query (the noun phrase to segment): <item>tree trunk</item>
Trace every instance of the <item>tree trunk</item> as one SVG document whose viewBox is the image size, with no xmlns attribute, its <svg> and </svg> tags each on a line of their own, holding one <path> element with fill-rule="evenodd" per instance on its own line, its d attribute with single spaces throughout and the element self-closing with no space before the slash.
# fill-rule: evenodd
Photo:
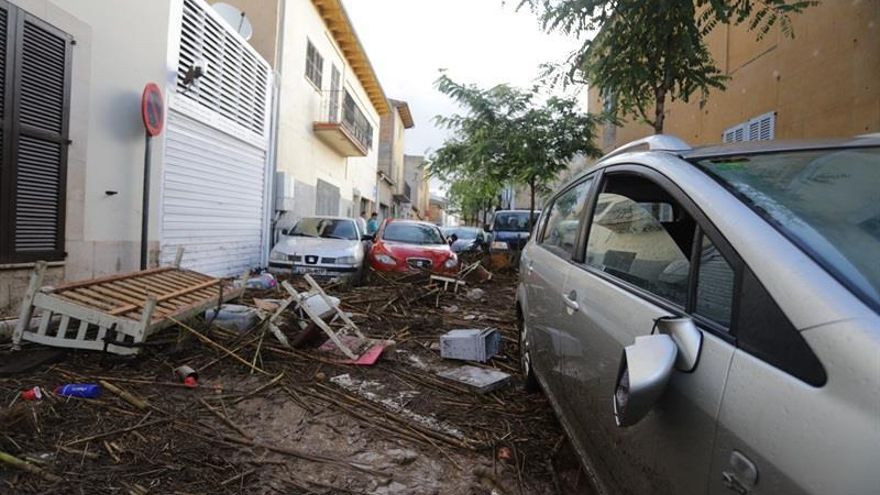
<svg viewBox="0 0 880 495">
<path fill-rule="evenodd" d="M 659 87 L 655 89 L 655 116 L 653 124 L 655 134 L 662 134 L 664 129 L 665 111 L 665 107 L 666 87 Z"/>
<path fill-rule="evenodd" d="M 529 180 L 530 197 L 529 220 L 528 224 L 530 233 L 532 232 L 533 226 L 535 205 L 535 201 L 536 181 L 534 176 Z"/>
</svg>

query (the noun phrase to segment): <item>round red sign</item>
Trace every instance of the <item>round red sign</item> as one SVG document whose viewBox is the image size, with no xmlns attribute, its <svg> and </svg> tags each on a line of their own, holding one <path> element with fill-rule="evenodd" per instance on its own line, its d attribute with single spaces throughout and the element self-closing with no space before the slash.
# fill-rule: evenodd
<svg viewBox="0 0 880 495">
<path fill-rule="evenodd" d="M 164 104 L 162 94 L 158 85 L 153 82 L 146 84 L 143 92 L 141 106 L 142 117 L 146 132 L 150 136 L 157 136 L 162 132 L 164 123 Z"/>
</svg>

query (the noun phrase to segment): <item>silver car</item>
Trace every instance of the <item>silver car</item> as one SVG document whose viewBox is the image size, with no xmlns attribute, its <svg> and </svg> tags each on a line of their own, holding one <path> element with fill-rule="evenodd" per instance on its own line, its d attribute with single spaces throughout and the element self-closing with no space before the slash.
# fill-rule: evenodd
<svg viewBox="0 0 880 495">
<path fill-rule="evenodd" d="M 693 149 L 671 136 L 654 136 L 616 150 L 554 195 L 549 201 L 522 255 L 516 305 L 521 325 L 521 362 L 528 386 L 540 385 L 554 406 L 599 493 L 764 493 L 857 494 L 878 493 L 880 482 L 880 134 L 847 140 L 797 143 L 762 142 Z"/>
<path fill-rule="evenodd" d="M 343 278 L 355 282 L 360 282 L 363 276 L 365 253 L 365 236 L 354 219 L 343 217 L 317 216 L 300 218 L 292 227 L 282 229 L 280 241 L 272 248 L 269 258 L 269 272 L 288 274 L 310 274 L 314 276 Z"/>
</svg>

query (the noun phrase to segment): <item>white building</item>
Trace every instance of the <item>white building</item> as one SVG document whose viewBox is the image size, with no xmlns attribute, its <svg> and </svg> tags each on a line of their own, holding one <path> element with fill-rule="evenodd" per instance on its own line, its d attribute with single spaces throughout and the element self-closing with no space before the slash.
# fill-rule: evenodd
<svg viewBox="0 0 880 495">
<path fill-rule="evenodd" d="M 149 218 L 149 265 L 173 259 L 177 246 L 185 246 L 184 266 L 218 275 L 233 275 L 265 263 L 270 215 L 271 103 L 273 77 L 270 65 L 202 0 L 141 1 L 135 0 L 15 0 L 0 3 L 0 65 L 5 95 L 2 110 L 4 122 L 0 188 L 0 309 L 17 302 L 35 260 L 47 260 L 52 265 L 46 282 L 82 279 L 139 268 L 144 158 L 144 130 L 140 115 L 142 90 L 147 82 L 157 83 L 163 91 L 167 109 L 164 133 L 153 139 Z M 186 74 L 197 61 L 208 68 L 193 84 L 183 85 Z"/>
<path fill-rule="evenodd" d="M 267 18 L 265 24 L 278 26 L 274 40 L 266 39 L 254 45 L 265 55 L 278 61 L 276 69 L 280 76 L 278 95 L 279 118 L 277 131 L 276 188 L 276 211 L 287 223 L 298 217 L 316 214 L 356 216 L 361 210 L 374 211 L 377 197 L 377 164 L 380 117 L 389 112 L 389 105 L 367 56 L 339 0 L 229 0 L 237 7 L 256 18 Z"/>
</svg>

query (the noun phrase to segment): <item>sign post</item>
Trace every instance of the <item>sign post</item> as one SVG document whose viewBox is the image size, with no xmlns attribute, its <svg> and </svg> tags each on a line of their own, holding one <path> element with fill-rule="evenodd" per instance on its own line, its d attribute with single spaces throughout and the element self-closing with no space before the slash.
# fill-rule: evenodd
<svg viewBox="0 0 880 495">
<path fill-rule="evenodd" d="M 147 266 L 149 213 L 151 145 L 152 137 L 159 135 L 163 131 L 165 109 L 161 91 L 156 83 L 147 83 L 142 94 L 141 113 L 145 129 L 145 148 L 142 205 L 142 220 L 140 254 L 140 269 L 144 270 Z"/>
</svg>

